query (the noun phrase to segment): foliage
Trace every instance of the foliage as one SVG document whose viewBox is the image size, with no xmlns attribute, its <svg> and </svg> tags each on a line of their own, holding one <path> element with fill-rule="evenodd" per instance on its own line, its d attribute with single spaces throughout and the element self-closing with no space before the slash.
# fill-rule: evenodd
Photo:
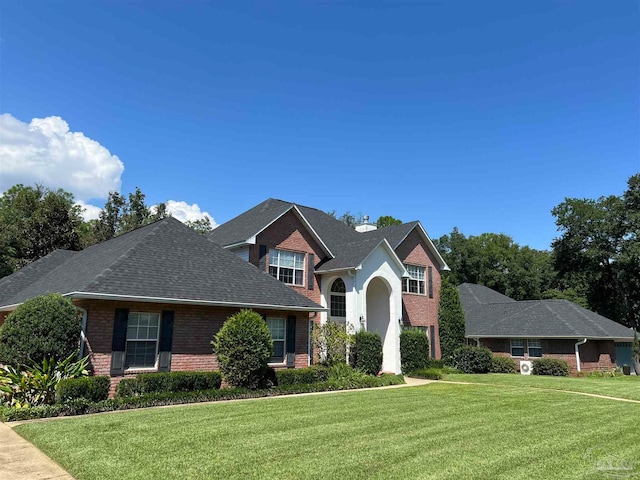
<svg viewBox="0 0 640 480">
<path fill-rule="evenodd" d="M 634 336 L 632 346 L 632 352 L 634 359 L 635 363 L 640 361 L 640 341 L 638 337 L 637 331 L 638 330 L 634 329 Z"/>
<path fill-rule="evenodd" d="M 338 215 L 336 210 L 327 212 L 327 214 L 340 221 L 350 227 L 354 228 L 358 225 L 364 223 L 364 217 L 362 213 L 354 214 L 348 211 L 339 216 Z"/>
<path fill-rule="evenodd" d="M 337 363 L 346 363 L 348 349 L 349 349 L 353 342 L 353 335 L 348 333 L 345 325 L 333 321 L 329 319 L 323 324 L 318 325 L 314 323 L 312 334 L 312 344 L 314 352 L 319 352 L 320 360 L 324 365 L 331 366 Z"/>
<path fill-rule="evenodd" d="M 402 221 L 401 220 L 388 215 L 384 215 L 386 216 L 380 216 L 377 220 L 375 225 L 379 228 L 383 228 L 388 226 L 397 225 L 401 225 Z"/>
<path fill-rule="evenodd" d="M 443 372 L 441 369 L 432 367 L 430 368 L 426 368 L 417 370 L 410 373 L 410 376 L 416 378 L 421 378 L 435 380 L 441 380 L 443 377 Z"/>
<path fill-rule="evenodd" d="M 108 398 L 110 386 L 110 376 L 86 376 L 82 377 L 61 379 L 56 386 L 55 397 L 55 403 L 64 403 L 78 399 L 84 399 L 90 402 L 99 402 Z"/>
<path fill-rule="evenodd" d="M 429 360 L 429 345 L 428 338 L 425 332 L 417 329 L 405 328 L 400 335 L 400 343 L 401 365 L 402 373 L 407 373 L 427 367 Z"/>
<path fill-rule="evenodd" d="M 553 358 L 541 358 L 533 361 L 532 366 L 532 373 L 535 375 L 562 376 L 569 376 L 569 368 L 567 363 L 565 360 Z"/>
<path fill-rule="evenodd" d="M 322 365 L 313 365 L 307 368 L 282 370 L 276 371 L 277 385 L 281 386 L 299 384 L 308 384 L 322 382 L 326 382 L 329 377 L 329 371 L 327 367 Z"/>
<path fill-rule="evenodd" d="M 453 356 L 453 364 L 456 368 L 465 373 L 487 373 L 490 371 L 492 364 L 492 353 L 488 348 L 464 345 L 454 351 Z"/>
<path fill-rule="evenodd" d="M 12 365 L 40 362 L 45 358 L 52 357 L 57 360 L 65 358 L 78 350 L 81 327 L 81 319 L 71 301 L 58 294 L 49 294 L 41 296 L 34 297 L 26 301 L 9 314 L 0 328 L 0 363 Z"/>
<path fill-rule="evenodd" d="M 140 394 L 160 392 L 187 391 L 207 390 L 220 388 L 222 379 L 220 372 L 216 371 L 205 372 L 194 371 L 177 372 L 143 373 L 136 375 L 137 384 L 136 389 Z"/>
<path fill-rule="evenodd" d="M 227 383 L 233 386 L 251 388 L 256 388 L 263 377 L 269 360 L 273 352 L 272 338 L 266 323 L 260 315 L 250 310 L 245 309 L 227 319 L 225 323 L 212 342 L 214 352 L 217 356 L 222 374 Z"/>
<path fill-rule="evenodd" d="M 567 285 L 584 291 L 590 308 L 598 313 L 628 326 L 638 328 L 640 321 L 640 173 L 628 178 L 628 188 L 621 197 L 612 195 L 595 200 L 587 199 L 567 198 L 552 210 L 561 236 L 552 243 L 559 279 Z"/>
<path fill-rule="evenodd" d="M 587 373 L 586 377 L 605 378 L 609 378 L 623 376 L 623 371 L 619 368 L 612 369 L 608 369 L 592 371 Z"/>
<path fill-rule="evenodd" d="M 141 395 L 142 391 L 141 386 L 137 379 L 138 378 L 124 378 L 117 384 L 115 393 L 116 397 L 132 397 Z"/>
<path fill-rule="evenodd" d="M 76 353 L 64 359 L 58 362 L 55 358 L 46 358 L 30 367 L 16 366 L 6 366 L 0 369 L 0 402 L 20 408 L 32 405 L 46 405 L 54 403 L 56 386 L 62 379 L 75 378 L 88 375 L 87 369 L 88 359 L 86 358 L 76 361 Z"/>
<path fill-rule="evenodd" d="M 380 371 L 382 367 L 383 356 L 382 341 L 379 334 L 362 330 L 354 335 L 353 347 L 350 351 L 349 359 L 351 366 L 368 374 L 373 375 L 377 375 Z"/>
<path fill-rule="evenodd" d="M 464 344 L 465 332 L 465 316 L 460 302 L 458 289 L 447 277 L 443 277 L 441 286 L 438 315 L 438 320 L 440 340 L 441 357 L 450 364 L 454 350 Z"/>
<path fill-rule="evenodd" d="M 504 356 L 493 356 L 491 362 L 490 373 L 517 373 L 517 366 L 516 362 L 512 358 Z"/>
<path fill-rule="evenodd" d="M 455 228 L 449 235 L 444 235 L 434 242 L 451 269 L 450 280 L 453 285 L 468 283 L 481 284 L 517 300 L 539 299 L 545 291 L 556 286 L 551 253 L 520 246 L 509 236 L 504 234 L 484 233 L 478 236 L 466 237 Z"/>
<path fill-rule="evenodd" d="M 188 226 L 192 228 L 196 231 L 200 233 L 205 234 L 213 230 L 213 227 L 209 218 L 210 217 L 204 217 L 197 220 L 190 220 L 184 223 Z"/>
<path fill-rule="evenodd" d="M 76 206 L 72 194 L 61 189 L 50 190 L 40 185 L 33 187 L 17 184 L 0 195 L 0 277 L 7 275 L 44 256 L 57 249 L 77 250 L 81 249 L 80 228 L 82 221 L 80 207 Z"/>
</svg>

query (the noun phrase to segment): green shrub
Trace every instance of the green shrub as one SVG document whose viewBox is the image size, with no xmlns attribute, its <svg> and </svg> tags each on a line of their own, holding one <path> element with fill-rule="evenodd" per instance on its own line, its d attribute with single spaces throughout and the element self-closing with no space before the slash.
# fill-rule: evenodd
<svg viewBox="0 0 640 480">
<path fill-rule="evenodd" d="M 490 373 L 517 373 L 517 366 L 516 362 L 512 358 L 503 356 L 493 356 L 491 362 Z"/>
<path fill-rule="evenodd" d="M 425 332 L 417 329 L 403 329 L 400 335 L 401 368 L 403 373 L 407 373 L 427 367 L 429 362 L 429 345 L 428 338 Z"/>
<path fill-rule="evenodd" d="M 326 382 L 329 377 L 329 370 L 326 366 L 320 365 L 314 365 L 306 368 L 296 369 L 279 370 L 275 373 L 278 386 L 302 384 L 310 384 L 322 382 Z"/>
<path fill-rule="evenodd" d="M 448 366 L 444 359 L 436 359 L 430 358 L 427 363 L 426 368 L 433 368 L 442 370 L 443 369 L 448 368 Z"/>
<path fill-rule="evenodd" d="M 55 398 L 57 403 L 64 403 L 78 399 L 84 399 L 91 402 L 96 402 L 108 399 L 110 384 L 110 377 L 106 376 L 90 376 L 86 377 L 63 379 L 57 384 Z"/>
<path fill-rule="evenodd" d="M 353 342 L 353 335 L 348 333 L 345 325 L 329 320 L 323 324 L 313 326 L 312 337 L 312 342 L 313 350 L 319 353 L 320 359 L 323 364 L 330 366 L 340 363 L 346 363 L 347 355 L 347 351 L 351 346 Z"/>
<path fill-rule="evenodd" d="M 368 332 L 363 330 L 354 335 L 354 340 L 353 345 L 350 351 L 350 362 L 351 366 L 368 374 L 373 375 L 377 375 L 380 371 L 382 367 L 383 355 L 381 336 L 377 333 Z"/>
<path fill-rule="evenodd" d="M 250 310 L 243 310 L 228 319 L 215 337 L 212 343 L 214 352 L 217 356 L 221 371 L 224 378 L 229 385 L 238 387 L 257 388 L 263 378 L 273 351 L 272 338 L 266 323 L 260 315 Z"/>
<path fill-rule="evenodd" d="M 587 377 L 604 378 L 610 378 L 624 375 L 621 369 L 619 367 L 614 369 L 607 369 L 601 370 L 591 371 L 586 374 Z"/>
<path fill-rule="evenodd" d="M 532 366 L 532 373 L 535 375 L 562 376 L 569 376 L 569 368 L 567 362 L 564 360 L 553 358 L 541 358 L 533 361 Z"/>
<path fill-rule="evenodd" d="M 123 378 L 117 385 L 115 393 L 117 397 L 132 397 L 137 396 L 142 394 L 142 389 L 140 384 L 137 378 Z"/>
<path fill-rule="evenodd" d="M 9 365 L 27 365 L 50 358 L 57 360 L 63 360 L 78 351 L 81 326 L 81 319 L 71 301 L 58 294 L 50 294 L 33 298 L 26 301 L 9 314 L 0 328 L 0 362 Z"/>
<path fill-rule="evenodd" d="M 465 332 L 465 316 L 460 302 L 458 289 L 446 276 L 442 276 L 438 314 L 438 319 L 441 355 L 444 360 L 448 362 L 452 362 L 453 352 L 458 348 L 464 344 Z"/>
<path fill-rule="evenodd" d="M 443 373 L 441 369 L 437 368 L 427 368 L 423 369 L 417 370 L 410 374 L 411 377 L 418 378 L 422 378 L 434 380 L 439 380 L 443 378 Z"/>
<path fill-rule="evenodd" d="M 492 352 L 487 348 L 465 345 L 458 348 L 453 352 L 453 361 L 454 367 L 465 373 L 486 373 L 490 371 L 492 364 Z"/>
</svg>

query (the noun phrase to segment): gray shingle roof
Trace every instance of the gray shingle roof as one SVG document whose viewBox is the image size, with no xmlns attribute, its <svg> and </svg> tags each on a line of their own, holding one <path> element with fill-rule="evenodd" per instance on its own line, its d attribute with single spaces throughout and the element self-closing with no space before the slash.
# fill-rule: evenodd
<svg viewBox="0 0 640 480">
<path fill-rule="evenodd" d="M 274 306 L 302 310 L 317 310 L 323 308 L 250 264 L 173 218 L 168 218 L 90 247 L 71 256 L 64 262 L 9 298 L 4 299 L 1 306 L 14 305 L 36 295 L 52 292 L 67 294 L 75 292 L 82 292 L 95 295 L 136 297 L 251 306 Z"/>
<path fill-rule="evenodd" d="M 605 317 L 566 300 L 544 300 L 516 301 L 481 285 L 465 284 L 459 286 L 460 297 L 466 320 L 466 337 L 504 337 L 519 338 L 523 337 L 554 338 L 624 339 L 629 341 L 633 336 L 632 330 Z"/>
</svg>

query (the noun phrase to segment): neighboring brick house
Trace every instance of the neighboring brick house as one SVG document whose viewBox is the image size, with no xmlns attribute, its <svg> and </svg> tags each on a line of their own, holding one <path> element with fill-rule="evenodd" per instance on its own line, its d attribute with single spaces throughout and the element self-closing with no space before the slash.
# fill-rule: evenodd
<svg viewBox="0 0 640 480">
<path fill-rule="evenodd" d="M 274 348 L 281 357 L 273 360 L 285 367 L 300 367 L 309 365 L 308 331 L 309 315 L 324 310 L 320 305 L 266 274 L 260 273 L 252 266 L 175 219 L 168 218 L 77 252 L 56 251 L 13 274 L 0 280 L 0 325 L 8 313 L 30 297 L 55 291 L 70 298 L 83 316 L 83 338 L 81 349 L 89 355 L 94 374 L 112 376 L 112 391 L 121 378 L 141 372 L 179 370 L 209 370 L 217 368 L 217 361 L 212 352 L 211 341 L 226 319 L 243 308 L 250 308 L 264 316 L 268 323 L 286 325 L 287 334 L 281 338 L 274 338 Z"/>
<path fill-rule="evenodd" d="M 633 339 L 633 330 L 566 300 L 543 300 L 517 301 L 481 285 L 465 283 L 458 287 L 466 321 L 466 337 L 471 343 L 487 347 L 496 355 L 510 356 L 518 362 L 550 357 L 566 360 L 572 374 L 584 371 L 610 369 L 626 364 L 631 366 L 631 343 Z"/>
<path fill-rule="evenodd" d="M 437 320 L 440 286 L 440 272 L 449 269 L 419 221 L 377 229 L 374 225 L 366 224 L 353 229 L 320 210 L 275 199 L 269 199 L 215 229 L 209 235 L 212 240 L 288 285 L 294 290 L 328 309 L 315 318 L 315 322 L 325 322 L 328 318 L 345 324 L 352 333 L 361 329 L 378 332 L 383 339 L 383 371 L 400 373 L 399 334 L 402 326 L 422 327 L 429 336 L 432 356 L 439 358 L 440 350 Z M 286 336 L 287 326 L 271 324 L 272 334 Z"/>
</svg>

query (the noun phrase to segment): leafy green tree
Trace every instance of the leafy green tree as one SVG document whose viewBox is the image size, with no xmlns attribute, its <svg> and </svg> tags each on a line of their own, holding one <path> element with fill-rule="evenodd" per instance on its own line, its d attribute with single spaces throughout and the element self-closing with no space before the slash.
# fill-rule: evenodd
<svg viewBox="0 0 640 480">
<path fill-rule="evenodd" d="M 377 219 L 376 224 L 378 228 L 381 228 L 393 225 L 398 225 L 402 224 L 402 221 L 391 216 L 386 215 L 388 216 L 381 216 Z"/>
<path fill-rule="evenodd" d="M 8 189 L 0 198 L 0 275 L 3 276 L 11 273 L 57 249 L 77 250 L 81 248 L 79 230 L 82 223 L 80 208 L 74 204 L 73 195 L 63 190 L 50 190 L 40 185 L 33 187 L 18 184 Z"/>
<path fill-rule="evenodd" d="M 439 334 L 440 338 L 441 358 L 450 363 L 452 359 L 454 351 L 464 344 L 466 323 L 463 309 L 460 302 L 458 289 L 450 281 L 447 277 L 442 277 L 438 315 Z"/>
<path fill-rule="evenodd" d="M 81 327 L 81 319 L 71 301 L 58 294 L 50 294 L 31 298 L 19 306 L 13 312 L 9 314 L 0 328 L 0 363 L 12 365 L 20 364 L 27 365 L 50 358 L 57 360 L 62 360 L 68 357 L 78 350 Z"/>
<path fill-rule="evenodd" d="M 348 211 L 339 216 L 338 215 L 336 210 L 331 210 L 328 214 L 333 217 L 350 227 L 354 228 L 358 225 L 364 223 L 364 216 L 360 213 L 356 215 Z"/>
<path fill-rule="evenodd" d="M 200 233 L 205 234 L 213 230 L 211 223 L 208 217 L 204 217 L 197 220 L 184 222 L 185 224 Z"/>
<path fill-rule="evenodd" d="M 168 216 L 166 204 L 162 203 L 158 205 L 154 214 L 145 203 L 145 194 L 141 192 L 140 188 L 137 186 L 135 192 L 131 193 L 126 197 L 117 192 L 110 192 L 104 207 L 101 212 L 97 221 L 93 223 L 93 239 L 98 243 L 128 232 L 150 223 Z"/>
</svg>

